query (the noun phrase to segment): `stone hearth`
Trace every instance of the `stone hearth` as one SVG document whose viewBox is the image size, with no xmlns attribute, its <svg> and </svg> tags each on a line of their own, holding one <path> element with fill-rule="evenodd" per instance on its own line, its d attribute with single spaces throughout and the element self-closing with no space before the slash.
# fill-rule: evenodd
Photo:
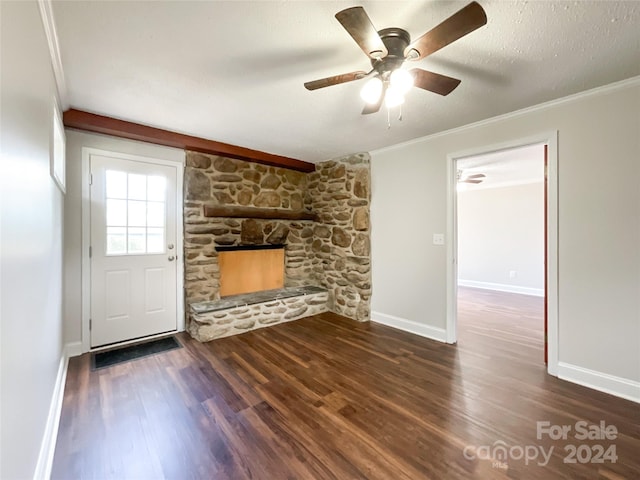
<svg viewBox="0 0 640 480">
<path fill-rule="evenodd" d="M 189 332 L 193 338 L 203 342 L 225 337 L 276 324 L 295 320 L 327 311 L 328 292 L 322 288 L 309 286 L 307 287 L 292 287 L 232 296 L 216 301 L 195 303 L 191 305 Z"/>
</svg>

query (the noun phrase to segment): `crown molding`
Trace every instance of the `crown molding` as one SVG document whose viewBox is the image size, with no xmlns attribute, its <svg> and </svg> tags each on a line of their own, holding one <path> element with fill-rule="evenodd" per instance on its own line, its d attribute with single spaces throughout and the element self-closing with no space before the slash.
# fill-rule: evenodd
<svg viewBox="0 0 640 480">
<path fill-rule="evenodd" d="M 68 96 L 65 77 L 61 58 L 58 39 L 55 24 L 51 0 L 38 0 L 39 9 L 49 49 L 52 67 L 56 84 L 58 97 L 61 106 L 61 110 L 65 110 L 69 107 Z"/>
<path fill-rule="evenodd" d="M 429 135 L 413 139 L 393 145 L 370 151 L 371 155 L 383 153 L 452 134 L 459 133 L 468 130 L 522 116 L 531 113 L 536 112 L 589 97 L 607 94 L 613 91 L 640 86 L 640 76 L 636 76 L 628 79 L 583 91 L 578 93 L 532 106 L 465 125 Z"/>
</svg>

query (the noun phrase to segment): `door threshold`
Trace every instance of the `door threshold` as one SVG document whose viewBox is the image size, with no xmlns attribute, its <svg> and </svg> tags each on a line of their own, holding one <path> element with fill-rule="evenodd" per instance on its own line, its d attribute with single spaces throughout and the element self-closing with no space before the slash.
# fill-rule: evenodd
<svg viewBox="0 0 640 480">
<path fill-rule="evenodd" d="M 143 337 L 138 337 L 134 339 L 109 344 L 90 348 L 89 352 L 93 353 L 113 349 L 144 342 L 174 335 L 179 332 L 177 329 L 152 335 Z"/>
</svg>

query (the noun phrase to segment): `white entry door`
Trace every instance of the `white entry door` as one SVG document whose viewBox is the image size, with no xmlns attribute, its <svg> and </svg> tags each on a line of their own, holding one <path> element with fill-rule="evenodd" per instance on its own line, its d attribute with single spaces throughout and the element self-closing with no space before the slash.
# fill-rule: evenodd
<svg viewBox="0 0 640 480">
<path fill-rule="evenodd" d="M 91 180 L 90 196 L 91 202 L 91 314 L 90 318 L 91 348 L 166 332 L 175 331 L 177 327 L 177 309 L 176 188 L 177 168 L 172 166 L 92 154 L 90 158 Z"/>
</svg>

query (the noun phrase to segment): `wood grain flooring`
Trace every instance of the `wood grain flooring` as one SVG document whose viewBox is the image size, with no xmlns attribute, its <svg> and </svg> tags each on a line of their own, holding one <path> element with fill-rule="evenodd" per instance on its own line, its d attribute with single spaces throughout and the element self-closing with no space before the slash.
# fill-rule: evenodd
<svg viewBox="0 0 640 480">
<path fill-rule="evenodd" d="M 392 479 L 634 479 L 640 476 L 640 405 L 549 377 L 542 362 L 542 304 L 539 298 L 461 288 L 458 346 L 443 344 L 373 323 L 360 324 L 329 313 L 203 344 L 180 334 L 184 348 L 92 372 L 88 354 L 70 360 L 52 479 Z M 573 426 L 579 420 L 616 426 L 619 433 L 615 440 L 591 441 L 536 439 L 536 421 Z M 582 458 L 600 443 L 604 448 L 615 444 L 617 462 L 567 464 L 565 446 L 584 444 Z M 528 462 L 517 455 L 531 446 L 529 451 L 553 448 L 548 464 L 539 466 L 542 456 Z M 510 451 L 509 459 L 500 457 L 501 441 Z"/>
</svg>

